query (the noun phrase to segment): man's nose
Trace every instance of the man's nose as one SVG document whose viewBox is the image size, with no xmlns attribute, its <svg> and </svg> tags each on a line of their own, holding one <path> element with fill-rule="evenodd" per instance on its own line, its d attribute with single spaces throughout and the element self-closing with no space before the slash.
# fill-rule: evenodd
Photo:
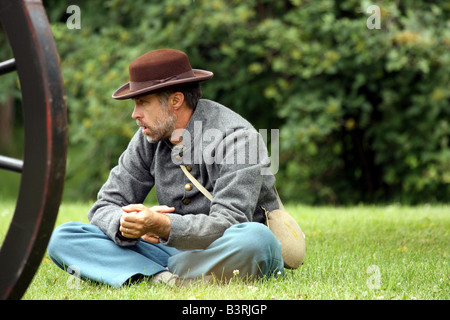
<svg viewBox="0 0 450 320">
<path fill-rule="evenodd" d="M 142 118 L 142 115 L 139 110 L 137 106 L 135 106 L 135 107 L 132 114 L 132 118 L 135 119 Z"/>
</svg>

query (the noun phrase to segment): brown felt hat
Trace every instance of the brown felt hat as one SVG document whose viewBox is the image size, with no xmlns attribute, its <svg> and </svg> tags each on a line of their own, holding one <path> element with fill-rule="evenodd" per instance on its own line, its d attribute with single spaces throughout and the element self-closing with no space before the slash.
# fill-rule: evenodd
<svg viewBox="0 0 450 320">
<path fill-rule="evenodd" d="M 122 86 L 113 93 L 112 97 L 116 99 L 126 99 L 135 97 L 144 94 L 148 94 L 163 89 L 196 82 L 206 81 L 212 77 L 213 73 L 209 71 L 197 69 L 192 69 L 187 55 L 183 52 L 172 49 L 159 49 L 148 52 L 132 61 L 129 66 L 129 75 L 130 81 Z"/>
</svg>

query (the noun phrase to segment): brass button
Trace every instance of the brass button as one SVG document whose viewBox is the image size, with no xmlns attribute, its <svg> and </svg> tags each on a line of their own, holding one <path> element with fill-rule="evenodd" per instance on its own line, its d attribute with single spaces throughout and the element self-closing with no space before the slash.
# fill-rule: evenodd
<svg viewBox="0 0 450 320">
<path fill-rule="evenodd" d="M 190 172 L 191 172 L 192 168 L 190 166 L 186 166 L 187 171 Z"/>
<path fill-rule="evenodd" d="M 192 201 L 188 198 L 186 198 L 182 200 L 183 204 L 187 205 Z"/>
<path fill-rule="evenodd" d="M 193 188 L 192 184 L 189 183 L 185 185 L 185 190 L 187 191 L 191 191 Z"/>
</svg>

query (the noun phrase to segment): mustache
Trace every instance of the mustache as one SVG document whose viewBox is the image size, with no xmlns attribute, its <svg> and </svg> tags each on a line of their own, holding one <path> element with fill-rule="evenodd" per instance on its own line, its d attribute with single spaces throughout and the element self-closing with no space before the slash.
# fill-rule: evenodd
<svg viewBox="0 0 450 320">
<path fill-rule="evenodd" d="M 148 125 L 147 125 L 143 122 L 138 119 L 136 119 L 136 124 L 140 127 L 148 127 Z"/>
</svg>

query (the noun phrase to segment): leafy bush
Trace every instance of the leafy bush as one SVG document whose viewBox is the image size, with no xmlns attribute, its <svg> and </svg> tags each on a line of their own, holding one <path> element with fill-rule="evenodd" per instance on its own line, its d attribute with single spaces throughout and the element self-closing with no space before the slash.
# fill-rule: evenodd
<svg viewBox="0 0 450 320">
<path fill-rule="evenodd" d="M 214 78 L 203 86 L 204 96 L 227 105 L 249 119 L 257 128 L 280 129 L 281 169 L 277 175 L 278 187 L 283 199 L 311 203 L 349 203 L 396 200 L 406 202 L 448 201 L 450 192 L 450 154 L 449 147 L 450 125 L 450 4 L 446 1 L 376 2 L 381 11 L 380 29 L 368 29 L 366 23 L 371 13 L 366 13 L 371 2 L 350 0 L 343 1 L 187 0 L 146 1 L 142 0 L 78 1 L 81 11 L 81 30 L 68 30 L 65 23 L 68 16 L 65 12 L 68 5 L 77 2 L 43 1 L 48 9 L 61 59 L 68 101 L 70 125 L 70 146 L 66 195 L 73 191 L 73 196 L 93 196 L 105 179 L 136 128 L 131 117 L 133 102 L 119 102 L 111 99 L 112 92 L 128 78 L 127 64 L 136 57 L 150 50 L 162 47 L 171 47 L 188 52 L 193 68 L 203 68 L 215 72 Z"/>
</svg>

